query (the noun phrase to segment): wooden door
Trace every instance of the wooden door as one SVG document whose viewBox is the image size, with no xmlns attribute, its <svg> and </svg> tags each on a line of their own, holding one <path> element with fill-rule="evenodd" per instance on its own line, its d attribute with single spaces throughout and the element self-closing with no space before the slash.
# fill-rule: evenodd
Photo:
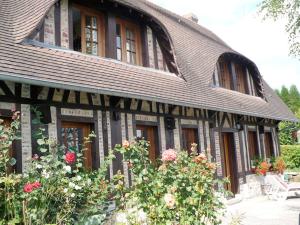
<svg viewBox="0 0 300 225">
<path fill-rule="evenodd" d="M 158 140 L 158 136 L 157 127 L 155 126 L 151 126 L 137 125 L 136 130 L 136 137 L 139 138 L 143 138 L 148 141 L 150 142 L 149 153 L 149 157 L 152 162 L 153 162 L 157 159 L 159 155 Z"/>
<path fill-rule="evenodd" d="M 190 155 L 191 144 L 195 143 L 198 144 L 198 130 L 193 128 L 182 128 L 182 145 L 183 149 L 187 150 Z"/>
<path fill-rule="evenodd" d="M 91 144 L 89 143 L 85 145 L 84 144 L 84 137 L 88 137 L 91 131 L 91 127 L 90 124 L 84 123 L 64 122 L 62 122 L 62 125 L 61 134 L 63 145 L 67 148 L 65 149 L 71 148 L 75 148 L 81 151 L 81 150 L 85 148 L 87 149 L 83 152 L 84 160 L 84 167 L 87 169 L 92 169 L 92 157 Z"/>
<path fill-rule="evenodd" d="M 223 149 L 224 169 L 225 174 L 224 175 L 229 178 L 230 182 L 230 183 L 226 185 L 226 189 L 230 191 L 235 194 L 237 193 L 238 189 L 238 183 L 237 172 L 236 159 L 234 143 L 234 138 L 233 133 L 222 133 Z"/>
<path fill-rule="evenodd" d="M 265 132 L 264 137 L 265 144 L 266 158 L 269 158 L 274 157 L 274 151 L 272 137 L 271 132 Z"/>
</svg>

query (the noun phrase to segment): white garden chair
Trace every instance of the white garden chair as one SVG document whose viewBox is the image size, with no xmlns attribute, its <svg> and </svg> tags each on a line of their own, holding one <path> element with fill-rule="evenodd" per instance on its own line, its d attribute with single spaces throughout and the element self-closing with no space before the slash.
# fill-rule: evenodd
<svg viewBox="0 0 300 225">
<path fill-rule="evenodd" d="M 282 180 L 278 175 L 267 175 L 266 180 L 266 184 L 269 184 L 270 186 L 269 190 L 266 191 L 266 193 L 270 199 L 279 200 L 285 200 L 290 196 L 298 196 L 296 195 L 300 194 L 300 183 L 287 183 Z"/>
</svg>

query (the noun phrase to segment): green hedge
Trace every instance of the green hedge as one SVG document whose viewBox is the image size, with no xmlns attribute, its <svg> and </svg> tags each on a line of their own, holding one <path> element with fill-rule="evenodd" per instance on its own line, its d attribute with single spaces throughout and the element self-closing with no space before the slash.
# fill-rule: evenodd
<svg viewBox="0 0 300 225">
<path fill-rule="evenodd" d="M 286 163 L 288 169 L 299 169 L 300 167 L 300 145 L 282 145 L 281 148 L 281 154 L 283 158 Z"/>
</svg>

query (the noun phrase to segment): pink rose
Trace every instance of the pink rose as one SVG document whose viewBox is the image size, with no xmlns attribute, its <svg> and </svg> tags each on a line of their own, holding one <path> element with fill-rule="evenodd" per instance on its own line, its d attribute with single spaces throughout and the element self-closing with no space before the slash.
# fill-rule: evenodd
<svg viewBox="0 0 300 225">
<path fill-rule="evenodd" d="M 21 112 L 17 111 L 13 113 L 12 119 L 15 120 L 19 119 L 20 117 L 20 113 Z"/>
<path fill-rule="evenodd" d="M 25 184 L 23 188 L 23 191 L 26 193 L 31 193 L 32 192 L 34 188 L 32 184 L 28 183 L 29 184 Z"/>
<path fill-rule="evenodd" d="M 165 151 L 162 153 L 162 161 L 164 162 L 175 161 L 177 157 L 177 155 L 176 151 L 172 149 L 169 149 Z"/>
<path fill-rule="evenodd" d="M 169 194 L 165 194 L 164 199 L 165 202 L 167 207 L 170 209 L 173 209 L 175 205 L 175 199 L 174 195 L 167 193 Z"/>
<path fill-rule="evenodd" d="M 76 160 L 76 154 L 73 152 L 67 152 L 65 156 L 65 161 L 69 164 L 73 164 Z"/>
<path fill-rule="evenodd" d="M 36 154 L 35 153 L 32 159 L 34 160 L 38 160 L 39 158 L 40 157 Z"/>
<path fill-rule="evenodd" d="M 122 146 L 125 148 L 129 148 L 130 146 L 130 145 L 129 141 L 125 140 L 125 142 L 124 140 Z"/>
<path fill-rule="evenodd" d="M 36 189 L 41 187 L 41 183 L 37 181 L 33 183 L 32 184 L 33 188 Z"/>
</svg>

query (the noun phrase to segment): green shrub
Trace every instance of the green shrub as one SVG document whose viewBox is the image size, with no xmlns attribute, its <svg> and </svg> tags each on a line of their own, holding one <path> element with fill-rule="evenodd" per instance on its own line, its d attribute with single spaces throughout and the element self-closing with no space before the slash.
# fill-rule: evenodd
<svg viewBox="0 0 300 225">
<path fill-rule="evenodd" d="M 300 145 L 284 145 L 282 146 L 281 147 L 281 154 L 285 162 L 286 163 L 287 169 L 296 169 L 300 168 Z"/>
</svg>

